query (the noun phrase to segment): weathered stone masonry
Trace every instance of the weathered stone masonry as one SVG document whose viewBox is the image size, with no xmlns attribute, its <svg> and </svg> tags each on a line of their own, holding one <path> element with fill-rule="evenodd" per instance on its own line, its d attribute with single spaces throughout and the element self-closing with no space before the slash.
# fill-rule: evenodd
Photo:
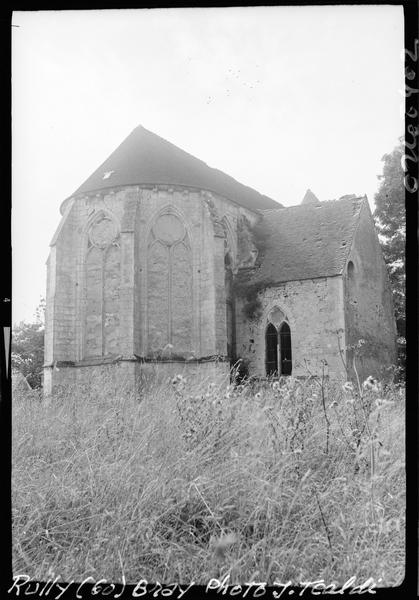
<svg viewBox="0 0 419 600">
<path fill-rule="evenodd" d="M 344 290 L 344 299 L 345 329 L 347 333 L 347 348 L 346 359 L 351 377 L 355 376 L 354 363 L 360 377 L 364 378 L 370 375 L 385 377 L 387 368 L 397 362 L 395 340 L 397 334 L 394 315 L 391 289 L 387 270 L 372 219 L 368 204 L 364 204 L 343 276 Z M 354 349 L 361 339 L 364 345 Z"/>
<path fill-rule="evenodd" d="M 288 282 L 262 291 L 262 302 L 263 312 L 261 317 L 254 321 L 243 318 L 243 312 L 238 323 L 238 354 L 249 362 L 249 371 L 256 375 L 265 376 L 265 331 L 269 322 L 279 327 L 284 318 L 289 324 L 291 332 L 293 360 L 293 376 L 320 375 L 323 371 L 327 377 L 330 373 L 343 378 L 344 370 L 339 354 L 339 343 L 343 349 L 345 345 L 344 317 L 342 299 L 342 279 L 338 277 L 331 277 Z M 275 319 L 275 312 L 282 312 L 283 318 Z"/>
<path fill-rule="evenodd" d="M 123 370 L 134 381 L 141 371 L 153 370 L 147 361 L 161 361 L 168 373 L 173 369 L 164 361 L 181 360 L 174 369 L 183 369 L 185 358 L 193 368 L 197 360 L 209 360 L 213 367 L 224 372 L 230 367 L 227 351 L 225 276 L 225 257 L 226 243 L 235 259 L 237 242 L 233 231 L 242 215 L 255 219 L 245 208 L 235 206 L 209 192 L 157 186 L 149 189 L 136 186 L 73 199 L 64 205 L 62 222 L 52 242 L 48 266 L 48 312 L 46 334 L 45 388 L 52 390 L 52 385 L 89 380 L 97 373 L 99 378 L 106 363 L 125 363 Z"/>
<path fill-rule="evenodd" d="M 102 383 L 107 376 L 117 385 L 137 390 L 143 377 L 166 377 L 183 373 L 194 378 L 199 374 L 228 379 L 230 365 L 240 358 L 248 365 L 249 376 L 290 375 L 301 377 L 311 375 L 341 378 L 372 375 L 380 376 L 396 361 L 394 316 L 388 277 L 367 200 L 351 195 L 336 201 L 320 202 L 309 190 L 301 205 L 286 208 L 214 169 L 139 126 L 70 198 L 61 203 L 62 219 L 52 240 L 47 266 L 47 290 L 44 385 L 47 394 L 57 386 L 88 382 Z M 353 351 L 362 339 L 362 352 Z M 238 281 L 242 282 L 241 295 L 237 290 Z"/>
</svg>

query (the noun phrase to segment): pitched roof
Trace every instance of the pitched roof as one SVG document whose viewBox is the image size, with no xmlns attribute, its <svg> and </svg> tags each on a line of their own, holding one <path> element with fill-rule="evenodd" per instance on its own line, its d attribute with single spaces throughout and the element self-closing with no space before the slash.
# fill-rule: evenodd
<svg viewBox="0 0 419 600">
<path fill-rule="evenodd" d="M 317 204 L 317 206 L 320 202 L 318 198 L 315 195 L 310 189 L 307 189 L 302 201 L 301 204 Z"/>
<path fill-rule="evenodd" d="M 207 190 L 225 197 L 249 209 L 264 209 L 281 207 L 281 204 L 249 187 L 245 186 L 221 171 L 210 167 L 205 163 L 155 134 L 138 125 L 120 145 L 78 189 L 73 195 L 114 187 L 129 185 L 150 185 L 155 184 L 178 185 Z"/>
<path fill-rule="evenodd" d="M 368 202 L 366 197 L 347 196 L 339 200 L 322 202 L 318 205 L 308 204 L 263 211 L 262 227 L 266 229 L 266 249 L 250 276 L 252 281 L 268 280 L 276 283 L 337 275 L 342 273 L 355 231 L 363 204 Z"/>
</svg>

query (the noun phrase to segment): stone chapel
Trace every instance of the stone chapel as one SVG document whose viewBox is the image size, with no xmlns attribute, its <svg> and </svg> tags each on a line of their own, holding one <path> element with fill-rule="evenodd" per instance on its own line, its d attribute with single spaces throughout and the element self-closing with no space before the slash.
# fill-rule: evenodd
<svg viewBox="0 0 419 600">
<path fill-rule="evenodd" d="M 48 394 L 57 386 L 102 379 L 105 373 L 135 388 L 143 377 L 204 374 L 210 377 L 226 376 L 237 360 L 250 376 L 327 376 L 345 380 L 353 375 L 353 361 L 360 377 L 381 376 L 396 360 L 396 332 L 389 280 L 367 198 L 349 195 L 336 200 L 320 202 L 309 189 L 300 205 L 285 207 L 208 165 L 139 125 L 105 161 L 61 206 L 62 219 L 50 245 L 47 272 L 44 389 Z"/>
</svg>

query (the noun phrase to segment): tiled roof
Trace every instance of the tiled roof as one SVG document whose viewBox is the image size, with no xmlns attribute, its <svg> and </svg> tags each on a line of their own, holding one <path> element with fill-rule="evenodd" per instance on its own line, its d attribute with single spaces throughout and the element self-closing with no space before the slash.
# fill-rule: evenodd
<svg viewBox="0 0 419 600">
<path fill-rule="evenodd" d="M 102 164 L 76 191 L 73 195 L 81 194 L 108 188 L 129 185 L 151 185 L 155 184 L 178 185 L 207 190 L 227 198 L 249 209 L 265 209 L 282 207 L 281 204 L 249 187 L 245 186 L 221 171 L 210 167 L 205 163 L 155 134 L 139 125 Z"/>
<path fill-rule="evenodd" d="M 322 202 L 318 205 L 306 204 L 274 210 L 264 210 L 262 225 L 266 231 L 266 249 L 253 270 L 249 275 L 252 281 L 271 281 L 276 283 L 306 279 L 333 276 L 342 272 L 358 222 L 362 205 L 367 202 L 366 197 L 346 196 L 339 200 Z"/>
</svg>

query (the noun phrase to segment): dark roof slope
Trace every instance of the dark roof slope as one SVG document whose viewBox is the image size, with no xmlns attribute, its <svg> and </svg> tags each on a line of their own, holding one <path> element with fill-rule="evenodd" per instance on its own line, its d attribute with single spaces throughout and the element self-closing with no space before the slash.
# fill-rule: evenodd
<svg viewBox="0 0 419 600">
<path fill-rule="evenodd" d="M 225 197 L 249 209 L 262 209 L 277 208 L 283 206 L 270 198 L 240 183 L 221 171 L 210 167 L 205 163 L 155 134 L 139 125 L 102 164 L 76 191 L 73 195 L 81 194 L 106 188 L 129 185 L 154 184 L 178 185 L 208 190 Z"/>
<path fill-rule="evenodd" d="M 275 283 L 305 279 L 333 276 L 342 272 L 358 222 L 362 205 L 367 202 L 366 197 L 350 196 L 339 200 L 322 202 L 318 205 L 306 204 L 274 210 L 264 210 L 262 224 L 266 231 L 266 249 L 258 264 L 250 275 L 251 281 L 271 281 Z"/>
</svg>

